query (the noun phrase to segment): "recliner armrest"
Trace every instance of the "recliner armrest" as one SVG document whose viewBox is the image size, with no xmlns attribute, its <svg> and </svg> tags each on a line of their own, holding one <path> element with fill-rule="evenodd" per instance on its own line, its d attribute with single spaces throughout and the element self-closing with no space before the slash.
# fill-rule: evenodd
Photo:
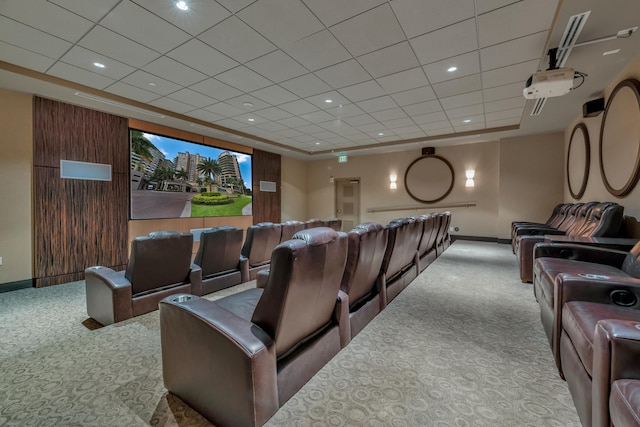
<svg viewBox="0 0 640 427">
<path fill-rule="evenodd" d="M 593 374 L 592 385 L 593 407 L 593 426 L 610 426 L 609 399 L 611 391 L 611 384 L 617 379 L 640 379 L 640 366 L 637 362 L 640 358 L 640 322 L 614 319 L 600 320 L 596 326 L 594 342 Z"/>
<path fill-rule="evenodd" d="M 277 367 L 274 342 L 261 328 L 229 311 L 214 302 L 186 294 L 177 294 L 160 301 L 160 320 L 163 375 L 166 388 L 192 405 L 199 412 L 216 425 L 263 425 L 278 409 Z"/>
<path fill-rule="evenodd" d="M 351 340 L 351 332 L 349 312 L 349 298 L 348 294 L 341 290 L 339 290 L 335 312 L 336 320 L 339 326 L 340 342 L 342 348 L 346 347 Z"/>
<path fill-rule="evenodd" d="M 257 272 L 256 277 L 256 287 L 259 288 L 265 288 L 268 281 L 269 276 L 270 272 L 270 269 L 267 269 Z"/>
<path fill-rule="evenodd" d="M 536 243 L 534 250 L 534 259 L 538 258 L 547 257 L 562 258 L 580 261 L 609 265 L 617 268 L 621 267 L 628 252 L 613 249 L 609 249 L 583 245 L 558 243 Z"/>
<path fill-rule="evenodd" d="M 116 272 L 110 268 L 98 266 L 95 266 L 85 269 L 85 280 L 87 311 L 88 315 L 103 325 L 107 325 L 133 317 L 132 300 L 132 284 L 124 277 L 125 271 Z"/>
<path fill-rule="evenodd" d="M 249 267 L 249 262 L 248 258 L 241 254 L 239 264 L 239 268 L 241 272 L 241 283 L 249 282 L 250 278 Z"/>
<path fill-rule="evenodd" d="M 191 291 L 196 295 L 200 296 L 204 294 L 203 287 L 202 269 L 198 264 L 192 263 L 190 268 L 189 277 L 189 281 L 191 284 Z"/>
<path fill-rule="evenodd" d="M 536 236 L 548 234 L 559 235 L 563 235 L 567 234 L 563 231 L 559 230 L 549 227 L 522 227 L 524 228 L 519 228 L 515 230 L 516 236 L 535 235 Z"/>
</svg>

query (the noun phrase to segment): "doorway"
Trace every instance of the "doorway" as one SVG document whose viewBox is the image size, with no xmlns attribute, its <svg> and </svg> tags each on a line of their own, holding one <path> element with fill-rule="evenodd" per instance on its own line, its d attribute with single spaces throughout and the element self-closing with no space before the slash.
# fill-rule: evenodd
<svg viewBox="0 0 640 427">
<path fill-rule="evenodd" d="M 347 232 L 360 223 L 360 178 L 335 178 L 335 189 L 336 199 L 335 203 L 336 209 L 336 217 L 342 219 L 342 230 Z"/>
</svg>

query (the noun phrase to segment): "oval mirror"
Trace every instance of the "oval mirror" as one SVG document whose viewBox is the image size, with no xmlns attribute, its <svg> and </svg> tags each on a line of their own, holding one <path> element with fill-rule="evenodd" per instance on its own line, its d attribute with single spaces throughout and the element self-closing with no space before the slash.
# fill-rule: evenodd
<svg viewBox="0 0 640 427">
<path fill-rule="evenodd" d="M 407 192 L 414 200 L 425 203 L 433 203 L 444 199 L 452 190 L 454 183 L 454 171 L 450 163 L 445 159 L 436 155 L 426 155 L 414 160 L 408 167 L 405 173 L 405 187 Z"/>
<path fill-rule="evenodd" d="M 574 128 L 571 135 L 568 148 L 566 168 L 568 186 L 571 196 L 575 199 L 580 199 L 583 195 L 586 189 L 590 168 L 590 142 L 587 128 L 584 123 L 579 123 Z"/>
</svg>

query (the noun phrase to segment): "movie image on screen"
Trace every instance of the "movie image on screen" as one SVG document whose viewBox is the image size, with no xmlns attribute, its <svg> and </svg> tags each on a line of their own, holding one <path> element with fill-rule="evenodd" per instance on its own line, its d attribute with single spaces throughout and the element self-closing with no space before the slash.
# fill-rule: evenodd
<svg viewBox="0 0 640 427">
<path fill-rule="evenodd" d="M 251 155 L 172 138 L 156 134 L 130 129 L 131 177 L 131 219 L 147 219 L 228 216 L 252 215 L 252 170 Z"/>
</svg>

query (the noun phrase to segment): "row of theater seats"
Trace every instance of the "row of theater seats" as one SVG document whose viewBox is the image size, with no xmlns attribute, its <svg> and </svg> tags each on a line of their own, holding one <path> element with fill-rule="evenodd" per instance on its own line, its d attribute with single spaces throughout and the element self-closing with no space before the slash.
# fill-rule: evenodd
<svg viewBox="0 0 640 427">
<path fill-rule="evenodd" d="M 584 426 L 640 426 L 640 243 L 636 244 L 629 252 L 581 245 L 545 243 L 536 245 L 534 271 L 534 293 L 540 308 L 541 318 L 559 373 L 566 380 L 579 416 Z"/>
<path fill-rule="evenodd" d="M 586 203 L 569 203 L 557 205 L 546 223 L 512 222 L 511 237 L 512 250 L 518 256 L 521 281 L 531 283 L 533 279 L 533 258 L 534 246 L 538 243 L 545 241 L 545 235 L 563 235 L 573 238 L 600 237 L 613 237 L 617 235 L 622 223 L 624 210 L 623 206 L 613 202 L 590 202 Z"/>
<path fill-rule="evenodd" d="M 288 221 L 280 224 L 262 223 L 248 227 L 246 238 L 242 229 L 229 226 L 214 227 L 200 233 L 200 243 L 194 259 L 192 260 L 193 234 L 170 231 L 159 231 L 135 238 L 131 245 L 131 253 L 126 270 L 118 272 L 106 267 L 94 266 L 85 270 L 87 314 L 104 326 L 156 310 L 161 299 L 177 293 L 204 295 L 254 279 L 257 272 L 268 267 L 273 249 L 280 243 L 289 239 L 298 231 L 309 228 L 324 227 L 340 230 L 342 224 L 340 219 L 332 218 L 327 220 L 313 219 L 306 221 Z"/>
<path fill-rule="evenodd" d="M 213 301 L 186 294 L 166 298 L 160 302 L 160 321 L 164 383 L 166 388 L 218 426 L 261 426 L 337 353 L 343 348 L 423 270 L 451 244 L 448 232 L 450 213 L 436 213 L 391 221 L 386 227 L 376 223 L 363 223 L 347 233 L 324 227 L 301 230 L 273 250 L 269 271 L 263 275 L 259 286 Z"/>
</svg>

